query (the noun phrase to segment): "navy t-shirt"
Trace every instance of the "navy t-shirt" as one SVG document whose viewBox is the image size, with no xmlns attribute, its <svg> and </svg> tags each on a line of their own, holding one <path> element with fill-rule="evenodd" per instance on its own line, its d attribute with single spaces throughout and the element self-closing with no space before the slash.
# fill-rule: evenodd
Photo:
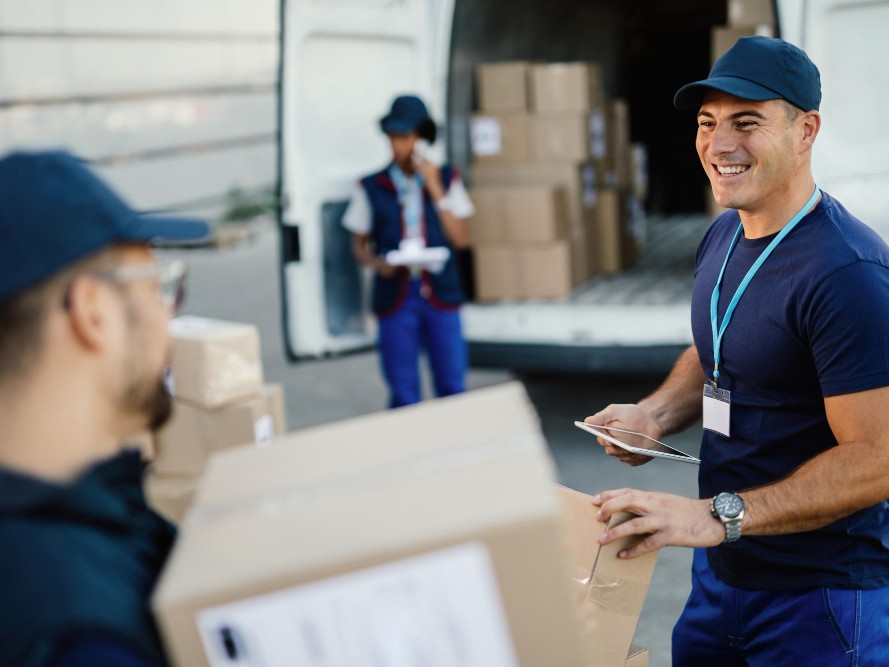
<svg viewBox="0 0 889 667">
<path fill-rule="evenodd" d="M 754 277 L 740 301 L 723 339 L 719 386 L 731 390 L 731 438 L 704 430 L 699 479 L 700 498 L 709 498 L 722 491 L 739 491 L 781 480 L 809 459 L 837 445 L 826 418 L 823 398 L 889 386 L 889 248 L 881 238 L 825 193 L 817 206 L 782 241 Z M 874 588 L 889 585 L 889 503 L 883 502 L 817 530 L 782 536 L 750 536 L 708 550 L 710 566 L 729 585 L 757 589 L 787 589 L 821 586 L 844 588 Z M 704 371 L 710 378 L 713 370 L 713 345 L 710 318 L 711 294 L 732 239 L 740 223 L 737 211 L 728 211 L 712 222 L 698 249 L 692 307 L 693 335 Z M 727 265 L 718 306 L 719 322 L 745 273 L 775 236 L 747 240 L 742 235 Z"/>
</svg>

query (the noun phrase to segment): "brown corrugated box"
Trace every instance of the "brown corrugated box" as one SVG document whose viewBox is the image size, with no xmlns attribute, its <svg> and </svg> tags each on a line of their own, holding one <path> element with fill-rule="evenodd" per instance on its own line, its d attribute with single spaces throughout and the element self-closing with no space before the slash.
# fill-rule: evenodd
<svg viewBox="0 0 889 667">
<path fill-rule="evenodd" d="M 181 524 L 191 503 L 197 483 L 197 476 L 165 476 L 149 473 L 145 480 L 145 493 L 148 504 L 157 512 L 175 524 Z"/>
<path fill-rule="evenodd" d="M 474 244 L 505 242 L 519 243 L 556 241 L 566 238 L 569 232 L 566 194 L 563 188 L 549 185 L 490 185 L 473 188 L 470 195 L 474 203 L 481 202 L 481 206 L 476 205 L 476 213 L 470 225 L 470 236 Z"/>
<path fill-rule="evenodd" d="M 253 325 L 189 316 L 176 318 L 170 322 L 172 390 L 177 399 L 185 401 L 208 408 L 215 408 L 255 394 L 261 389 L 263 380 L 258 329 Z"/>
<path fill-rule="evenodd" d="M 615 99 L 608 102 L 606 115 L 607 155 L 607 166 L 613 172 L 616 182 L 609 185 L 625 188 L 629 186 L 632 179 L 629 107 L 625 99 Z"/>
<path fill-rule="evenodd" d="M 596 258 L 598 271 L 605 274 L 613 274 L 622 270 L 622 229 L 624 217 L 623 212 L 622 197 L 618 190 L 611 188 L 597 189 L 595 206 L 588 209 L 588 215 L 594 219 L 590 224 L 595 226 L 596 234 L 590 241 L 590 251 Z"/>
<path fill-rule="evenodd" d="M 263 445 L 286 431 L 286 417 L 283 410 L 283 388 L 279 385 L 271 385 L 245 399 L 214 409 L 208 409 L 176 399 L 172 419 L 155 435 L 156 451 L 152 466 L 154 472 L 164 475 L 196 475 L 202 472 L 210 455 L 216 451 L 249 443 Z"/>
<path fill-rule="evenodd" d="M 479 164 L 523 163 L 531 160 L 531 147 L 530 116 L 525 112 L 504 112 L 502 113 L 486 113 L 474 114 L 470 120 L 470 131 L 471 147 L 474 159 Z"/>
<path fill-rule="evenodd" d="M 576 62 L 536 64 L 529 67 L 529 107 L 532 112 L 539 113 L 582 112 L 588 111 L 601 103 L 602 99 L 601 69 L 596 63 Z"/>
<path fill-rule="evenodd" d="M 522 298 L 521 284 L 517 249 L 506 244 L 477 245 L 473 252 L 475 279 L 476 299 L 483 302 L 518 299 Z"/>
<path fill-rule="evenodd" d="M 479 66 L 476 71 L 478 96 L 480 109 L 484 111 L 493 112 L 526 111 L 528 107 L 528 73 L 529 63 L 521 61 L 492 63 Z"/>
<path fill-rule="evenodd" d="M 568 297 L 575 284 L 572 266 L 572 252 L 568 241 L 558 241 L 554 242 L 522 245 L 518 249 L 519 275 L 522 297 L 529 299 L 553 299 Z"/>
<path fill-rule="evenodd" d="M 308 643 L 343 664 L 360 664 L 372 649 L 434 651 L 439 661 L 464 667 L 502 665 L 588 667 L 579 629 L 573 590 L 563 572 L 560 502 L 552 487 L 554 471 L 537 418 L 520 384 L 510 384 L 297 433 L 275 447 L 231 449 L 214 457 L 198 487 L 195 503 L 160 581 L 152 602 L 168 652 L 176 665 L 207 666 L 206 651 L 261 657 L 265 664 L 277 664 L 274 646 L 282 648 L 285 662 L 299 663 Z M 292 623 L 274 624 L 281 616 L 295 620 L 303 632 L 294 632 Z"/>
<path fill-rule="evenodd" d="M 472 182 L 475 186 L 488 185 L 533 185 L 537 184 L 561 186 L 565 189 L 568 208 L 568 217 L 574 227 L 581 217 L 581 194 L 582 190 L 581 177 L 576 164 L 563 163 L 537 164 L 524 164 L 496 165 L 492 164 L 474 165 L 470 173 Z"/>
<path fill-rule="evenodd" d="M 532 158 L 538 162 L 561 162 L 578 163 L 590 158 L 590 134 L 589 129 L 590 119 L 589 112 L 565 112 L 531 116 L 531 146 Z"/>
<path fill-rule="evenodd" d="M 592 505 L 590 496 L 564 487 L 559 487 L 564 509 L 564 527 L 565 573 L 580 590 L 579 609 L 585 647 L 590 665 L 605 667 L 633 664 L 630 659 L 640 660 L 640 650 L 631 645 L 657 559 L 657 551 L 629 560 L 618 558 L 617 553 L 640 539 L 632 537 L 602 546 L 596 540 L 606 527 L 596 518 L 597 508 Z M 618 524 L 632 517 L 629 513 L 613 516 L 609 525 Z"/>
<path fill-rule="evenodd" d="M 775 26 L 774 0 L 727 0 L 728 25 L 732 27 L 749 27 L 761 25 Z"/>
<path fill-rule="evenodd" d="M 759 35 L 769 37 L 774 37 L 774 29 L 769 25 L 758 25 L 750 27 L 730 27 L 720 26 L 712 28 L 711 33 L 711 62 L 714 62 L 736 43 L 738 39 L 745 36 Z"/>
</svg>

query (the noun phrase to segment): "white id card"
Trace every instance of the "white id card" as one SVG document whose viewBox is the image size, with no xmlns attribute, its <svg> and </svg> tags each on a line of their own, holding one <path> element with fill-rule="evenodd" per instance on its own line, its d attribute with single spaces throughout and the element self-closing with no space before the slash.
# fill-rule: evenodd
<svg viewBox="0 0 889 667">
<path fill-rule="evenodd" d="M 728 437 L 730 436 L 730 416 L 731 394 L 729 390 L 714 387 L 709 383 L 705 383 L 703 391 L 703 427 L 707 429 Z"/>
</svg>

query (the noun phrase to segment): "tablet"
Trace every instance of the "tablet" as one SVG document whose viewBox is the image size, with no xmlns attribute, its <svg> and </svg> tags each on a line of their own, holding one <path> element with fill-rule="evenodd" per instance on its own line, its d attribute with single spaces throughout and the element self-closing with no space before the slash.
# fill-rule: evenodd
<svg viewBox="0 0 889 667">
<path fill-rule="evenodd" d="M 669 446 L 644 434 L 614 427 L 595 426 L 579 421 L 574 421 L 575 426 L 607 441 L 616 446 L 633 453 L 648 456 L 662 458 L 696 464 L 700 464 L 700 459 Z M 646 440 L 636 446 L 628 444 L 616 438 L 614 433 L 628 434 L 634 436 L 634 440 Z"/>
</svg>

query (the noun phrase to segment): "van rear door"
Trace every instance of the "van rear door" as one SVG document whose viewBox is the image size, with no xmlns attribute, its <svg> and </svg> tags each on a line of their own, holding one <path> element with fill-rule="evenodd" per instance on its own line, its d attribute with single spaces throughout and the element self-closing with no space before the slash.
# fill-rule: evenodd
<svg viewBox="0 0 889 667">
<path fill-rule="evenodd" d="M 288 356 L 292 359 L 344 352 L 369 346 L 373 342 L 363 276 L 351 256 L 349 235 L 339 224 L 357 180 L 362 175 L 384 166 L 389 157 L 386 141 L 377 124 L 395 95 L 411 91 L 425 98 L 436 120 L 444 117 L 449 43 L 454 0 L 281 0 L 282 62 L 279 105 L 281 136 L 280 164 L 283 320 Z"/>
<path fill-rule="evenodd" d="M 804 49 L 818 66 L 821 73 L 823 98 L 821 109 L 823 124 L 813 152 L 813 169 L 818 185 L 841 201 L 850 211 L 889 240 L 889 139 L 884 123 L 889 101 L 889 42 L 884 35 L 889 21 L 889 0 L 784 0 L 778 3 L 782 37 Z"/>
</svg>

